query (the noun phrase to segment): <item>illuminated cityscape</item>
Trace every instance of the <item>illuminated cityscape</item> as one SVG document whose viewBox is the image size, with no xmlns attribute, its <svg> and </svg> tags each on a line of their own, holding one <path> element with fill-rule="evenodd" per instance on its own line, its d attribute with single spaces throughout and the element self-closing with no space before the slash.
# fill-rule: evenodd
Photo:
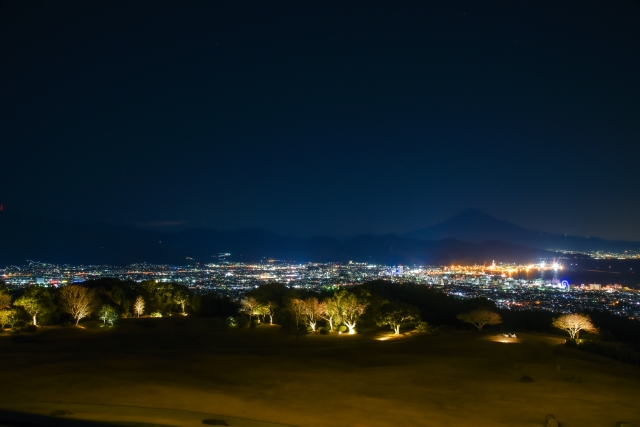
<svg viewBox="0 0 640 427">
<path fill-rule="evenodd" d="M 434 427 L 593 426 L 640 427 L 640 208 L 638 162 L 640 155 L 640 1 L 338 1 L 156 0 L 150 1 L 0 0 L 0 115 L 0 382 L 0 427 Z"/>
<path fill-rule="evenodd" d="M 374 280 L 385 280 L 400 285 L 404 283 L 415 283 L 439 289 L 450 295 L 466 299 L 483 297 L 495 302 L 498 307 L 513 310 L 545 310 L 553 312 L 572 312 L 588 310 L 603 310 L 633 319 L 640 318 L 640 291 L 619 284 L 571 283 L 560 275 L 564 267 L 558 262 L 545 262 L 523 265 L 493 263 L 487 266 L 391 266 L 362 263 L 337 264 L 333 263 L 315 263 L 299 264 L 272 262 L 250 264 L 240 263 L 229 263 L 183 266 L 136 264 L 124 267 L 104 266 L 73 266 L 32 262 L 23 266 L 11 266 L 0 270 L 0 277 L 11 287 L 40 286 L 59 286 L 104 278 L 116 278 L 121 280 L 139 282 L 153 280 L 187 285 L 195 294 L 212 292 L 238 299 L 246 293 L 265 283 L 278 282 L 293 288 L 303 288 L 314 291 L 329 292 L 343 287 L 350 288 Z"/>
</svg>

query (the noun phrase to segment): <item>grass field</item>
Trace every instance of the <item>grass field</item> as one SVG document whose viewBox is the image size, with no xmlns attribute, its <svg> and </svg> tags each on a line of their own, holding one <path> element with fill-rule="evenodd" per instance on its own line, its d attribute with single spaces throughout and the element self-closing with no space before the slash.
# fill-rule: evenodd
<svg viewBox="0 0 640 427">
<path fill-rule="evenodd" d="M 640 369 L 573 349 L 558 347 L 560 338 L 520 333 L 517 340 L 504 340 L 501 335 L 458 332 L 435 336 L 413 334 L 404 338 L 379 341 L 375 332 L 355 335 L 311 335 L 300 338 L 282 334 L 278 326 L 262 326 L 252 329 L 212 329 L 209 319 L 156 319 L 124 319 L 113 329 L 63 327 L 50 327 L 33 334 L 0 337 L 0 376 L 3 386 L 1 407 L 44 413 L 65 408 L 79 417 L 185 426 L 201 425 L 203 414 L 220 414 L 229 425 L 260 426 L 252 420 L 295 426 L 543 426 L 545 414 L 553 413 L 563 427 L 614 426 L 617 421 L 630 421 L 640 426 Z M 526 374 L 533 382 L 518 381 Z M 157 410 L 126 407 L 163 408 Z"/>
</svg>

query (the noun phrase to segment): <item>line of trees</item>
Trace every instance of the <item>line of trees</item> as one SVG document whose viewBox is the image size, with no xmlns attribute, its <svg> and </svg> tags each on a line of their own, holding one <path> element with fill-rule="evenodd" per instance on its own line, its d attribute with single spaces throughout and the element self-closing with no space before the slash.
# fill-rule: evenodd
<svg viewBox="0 0 640 427">
<path fill-rule="evenodd" d="M 395 333 L 400 333 L 402 328 L 414 326 L 420 330 L 429 330 L 432 325 L 447 325 L 457 327 L 467 324 L 480 331 L 492 326 L 505 325 L 501 328 L 511 331 L 550 332 L 561 330 L 567 333 L 570 340 L 578 339 L 581 331 L 590 333 L 589 338 L 610 342 L 627 342 L 633 348 L 640 350 L 640 323 L 605 312 L 596 311 L 558 316 L 551 312 L 540 310 L 517 311 L 497 308 L 494 302 L 484 298 L 462 299 L 451 296 L 433 288 L 415 284 L 398 284 L 377 280 L 346 290 L 340 290 L 333 293 L 314 293 L 299 289 L 292 289 L 277 283 L 266 284 L 248 293 L 241 303 L 240 312 L 262 320 L 266 318 L 264 309 L 268 307 L 269 323 L 289 324 L 292 330 L 301 324 L 311 331 L 317 330 L 323 321 L 327 330 L 335 330 L 342 326 L 348 331 L 355 331 L 357 327 L 389 326 Z"/>
<path fill-rule="evenodd" d="M 489 326 L 504 324 L 507 330 L 548 332 L 554 328 L 567 332 L 569 341 L 579 340 L 581 332 L 590 332 L 587 338 L 611 344 L 627 343 L 631 351 L 640 352 L 640 323 L 605 312 L 592 312 L 558 316 L 546 311 L 525 311 L 499 310 L 493 302 L 482 298 L 465 300 L 447 295 L 436 289 L 414 284 L 394 284 L 381 280 L 369 282 L 357 287 L 322 293 L 287 286 L 279 283 L 268 283 L 248 292 L 239 302 L 214 294 L 191 295 L 187 287 L 179 284 L 148 281 L 139 283 L 112 279 L 101 279 L 57 288 L 31 287 L 10 291 L 0 280 L 0 327 L 12 327 L 26 322 L 36 325 L 72 321 L 76 324 L 90 316 L 112 326 L 121 317 L 134 317 L 172 313 L 190 313 L 203 317 L 217 317 L 220 323 L 228 324 L 227 319 L 233 317 L 233 322 L 242 326 L 244 316 L 250 320 L 281 325 L 284 330 L 296 333 L 342 331 L 355 334 L 357 329 L 388 325 L 395 334 L 400 334 L 403 328 L 414 327 L 422 331 L 432 330 L 431 325 L 445 325 L 460 327 L 466 323 L 480 331 Z"/>
<path fill-rule="evenodd" d="M 291 289 L 282 284 L 272 283 L 261 286 L 248 293 L 240 302 L 240 312 L 246 315 L 250 321 L 269 319 L 269 323 L 273 324 L 274 318 L 285 327 L 297 332 L 303 326 L 308 332 L 329 332 L 344 329 L 345 333 L 354 334 L 359 324 L 363 323 L 367 326 L 389 326 L 398 335 L 401 327 L 416 326 L 422 322 L 419 309 L 412 305 L 399 302 L 392 302 L 385 298 L 374 295 L 365 288 L 343 289 L 318 295 L 301 289 Z M 318 328 L 321 322 L 326 325 L 322 328 Z"/>
<path fill-rule="evenodd" d="M 109 279 L 102 279 L 79 284 L 70 284 L 55 288 L 33 286 L 11 292 L 0 280 L 0 328 L 7 326 L 14 327 L 18 324 L 29 323 L 35 327 L 43 323 L 57 323 L 71 320 L 77 325 L 81 320 L 93 316 L 112 326 L 119 317 L 143 316 L 145 312 L 164 313 L 178 313 L 185 314 L 185 308 L 190 304 L 192 297 L 188 288 L 182 284 L 148 281 L 139 283 Z"/>
</svg>

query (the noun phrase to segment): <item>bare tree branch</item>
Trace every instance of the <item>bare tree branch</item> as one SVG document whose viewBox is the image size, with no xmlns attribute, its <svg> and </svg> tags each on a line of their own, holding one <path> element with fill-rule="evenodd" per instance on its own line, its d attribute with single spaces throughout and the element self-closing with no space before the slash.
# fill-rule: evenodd
<svg viewBox="0 0 640 427">
<path fill-rule="evenodd" d="M 479 331 L 486 325 L 494 325 L 502 323 L 501 317 L 498 313 L 485 309 L 477 309 L 479 310 L 474 310 L 468 313 L 461 313 L 456 317 L 464 322 L 469 323 L 475 326 Z"/>
<path fill-rule="evenodd" d="M 94 300 L 94 293 L 86 287 L 78 285 L 69 285 L 61 288 L 59 293 L 61 309 L 71 315 L 77 325 L 81 319 L 90 315 L 93 310 Z"/>
<path fill-rule="evenodd" d="M 576 313 L 561 315 L 563 316 L 553 319 L 553 326 L 559 329 L 565 330 L 569 333 L 571 340 L 577 339 L 581 330 L 583 330 L 594 333 L 598 333 L 598 329 L 593 324 L 589 316 Z"/>
</svg>

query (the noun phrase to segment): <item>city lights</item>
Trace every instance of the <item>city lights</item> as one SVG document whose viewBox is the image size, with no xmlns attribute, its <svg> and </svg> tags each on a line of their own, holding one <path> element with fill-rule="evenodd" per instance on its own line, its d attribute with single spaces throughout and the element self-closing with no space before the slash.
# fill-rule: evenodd
<svg viewBox="0 0 640 427">
<path fill-rule="evenodd" d="M 309 263 L 301 264 L 269 261 L 262 263 L 226 263 L 184 266 L 137 264 L 124 267 L 102 266 L 72 266 L 33 262 L 23 266 L 10 266 L 0 270 L 0 277 L 9 287 L 42 286 L 55 286 L 108 277 L 138 282 L 152 280 L 159 282 L 183 284 L 196 294 L 213 292 L 239 301 L 245 293 L 265 283 L 278 282 L 294 288 L 316 291 L 331 291 L 356 286 L 374 280 L 383 280 L 398 284 L 411 283 L 432 287 L 454 296 L 465 299 L 482 297 L 494 301 L 498 307 L 513 310 L 545 310 L 555 312 L 567 312 L 585 310 L 604 310 L 630 318 L 640 318 L 640 293 L 617 284 L 571 283 L 562 276 L 563 266 L 556 260 L 518 265 L 493 262 L 489 265 L 409 266 L 392 266 L 351 262 L 347 264 L 327 263 Z"/>
</svg>

